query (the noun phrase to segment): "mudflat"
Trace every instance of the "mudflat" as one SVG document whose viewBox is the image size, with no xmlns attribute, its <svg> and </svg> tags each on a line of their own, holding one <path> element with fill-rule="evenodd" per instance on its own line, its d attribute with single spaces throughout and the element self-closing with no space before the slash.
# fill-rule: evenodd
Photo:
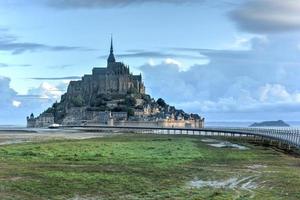
<svg viewBox="0 0 300 200">
<path fill-rule="evenodd" d="M 34 129 L 20 128 L 18 129 L 0 129 L 0 145 L 12 144 L 30 142 L 34 142 L 51 140 L 72 139 L 86 139 L 106 136 L 119 134 L 121 133 L 115 133 L 109 132 L 111 133 L 103 132 L 91 132 L 79 129 Z"/>
</svg>

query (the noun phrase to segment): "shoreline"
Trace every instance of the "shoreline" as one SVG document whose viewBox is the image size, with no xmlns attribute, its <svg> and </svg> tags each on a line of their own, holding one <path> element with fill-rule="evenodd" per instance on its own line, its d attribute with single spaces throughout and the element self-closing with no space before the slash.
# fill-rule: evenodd
<svg viewBox="0 0 300 200">
<path fill-rule="evenodd" d="M 8 130 L 4 129 L 0 129 L 0 146 L 4 145 L 15 144 L 30 142 L 39 142 L 51 140 L 70 139 L 68 140 L 85 139 L 98 138 L 106 136 L 121 134 L 123 133 L 101 132 L 87 132 L 80 130 L 75 129 L 71 130 L 70 129 L 66 130 L 58 129 L 35 129 L 37 130 L 31 129 L 26 130 L 22 129 L 14 129 Z"/>
</svg>

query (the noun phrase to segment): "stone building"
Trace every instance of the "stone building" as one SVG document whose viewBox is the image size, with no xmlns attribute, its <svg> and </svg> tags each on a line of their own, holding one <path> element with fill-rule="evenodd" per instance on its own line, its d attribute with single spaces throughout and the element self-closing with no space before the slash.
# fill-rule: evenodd
<svg viewBox="0 0 300 200">
<path fill-rule="evenodd" d="M 111 112 L 111 114 L 114 120 L 120 121 L 124 121 L 128 119 L 128 113 L 126 112 Z"/>
<path fill-rule="evenodd" d="M 114 125 L 117 126 L 126 126 L 145 127 L 153 127 L 172 128 L 203 128 L 204 126 L 204 118 L 200 118 L 202 119 L 195 119 L 187 120 L 181 119 L 183 120 L 169 119 L 164 119 L 147 121 L 118 121 L 114 122 Z"/>
<path fill-rule="evenodd" d="M 90 111 L 85 108 L 87 107 L 71 107 L 73 108 L 69 108 L 66 112 L 66 115 L 61 123 L 63 125 L 84 125 L 88 123 L 92 124 L 96 124 L 99 123 L 99 112 L 95 111 Z"/>
<path fill-rule="evenodd" d="M 27 116 L 27 128 L 34 128 L 35 126 L 36 118 L 35 120 L 34 115 L 32 112 L 30 116 Z"/>
<path fill-rule="evenodd" d="M 107 60 L 107 68 L 93 68 L 91 75 L 84 75 L 81 80 L 77 81 L 71 81 L 69 85 L 67 90 L 67 94 L 66 98 L 70 98 L 76 96 L 81 96 L 85 102 L 89 102 L 92 98 L 91 94 L 95 95 L 108 94 L 127 94 L 131 89 L 141 94 L 145 94 L 145 88 L 144 84 L 142 80 L 142 75 L 133 75 L 130 71 L 129 67 L 121 62 L 117 62 L 114 55 L 113 46 L 113 41 L 111 40 L 110 54 Z"/>
<path fill-rule="evenodd" d="M 103 112 L 99 112 L 99 123 L 102 124 L 109 124 L 110 120 L 111 122 L 112 116 L 110 111 L 101 111 Z"/>
<path fill-rule="evenodd" d="M 28 117 L 27 118 L 27 128 L 44 128 L 48 127 L 53 124 L 54 124 L 54 118 L 53 114 L 49 113 L 44 113 L 42 114 L 36 118 L 35 118 L 33 114 L 32 114 Z"/>
<path fill-rule="evenodd" d="M 160 120 L 158 121 L 158 125 L 159 127 L 172 128 L 202 128 L 204 127 L 204 123 L 205 119 L 203 118 L 199 119 L 191 119 L 187 120 L 181 119 L 166 119 Z"/>
<path fill-rule="evenodd" d="M 128 116 L 127 112 L 117 112 L 105 111 L 101 111 L 103 112 L 99 112 L 99 123 L 102 124 L 110 125 L 114 125 L 114 122 L 125 121 L 127 121 Z"/>
<path fill-rule="evenodd" d="M 138 109 L 137 108 L 134 112 L 134 116 L 141 118 L 146 115 L 144 115 L 144 110 Z"/>
</svg>

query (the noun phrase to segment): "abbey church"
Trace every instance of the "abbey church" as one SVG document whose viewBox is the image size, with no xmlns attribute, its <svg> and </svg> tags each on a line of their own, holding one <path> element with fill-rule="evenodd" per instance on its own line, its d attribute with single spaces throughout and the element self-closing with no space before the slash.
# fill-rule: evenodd
<svg viewBox="0 0 300 200">
<path fill-rule="evenodd" d="M 139 75 L 133 75 L 130 73 L 129 66 L 127 66 L 121 62 L 116 62 L 113 50 L 113 41 L 111 38 L 111 43 L 110 52 L 109 56 L 107 60 L 107 68 L 93 68 L 92 75 L 84 75 L 81 81 L 71 81 L 68 89 L 68 93 L 75 94 L 77 93 L 82 94 L 82 92 L 91 94 L 96 91 L 98 95 L 99 94 L 127 94 L 129 90 L 133 90 L 141 94 L 145 94 L 145 88 L 143 83 L 141 74 Z"/>
</svg>

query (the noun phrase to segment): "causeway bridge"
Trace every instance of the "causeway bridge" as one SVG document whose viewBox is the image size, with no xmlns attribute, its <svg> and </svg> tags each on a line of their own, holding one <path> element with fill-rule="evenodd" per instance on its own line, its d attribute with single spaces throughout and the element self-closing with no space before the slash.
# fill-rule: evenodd
<svg viewBox="0 0 300 200">
<path fill-rule="evenodd" d="M 199 129 L 187 128 L 178 128 L 156 127 L 147 127 L 125 126 L 63 126 L 59 128 L 72 128 L 81 129 L 87 131 L 102 131 L 125 132 L 129 132 L 147 134 L 181 135 L 202 136 L 213 137 L 211 136 L 239 137 L 252 138 L 256 140 L 267 141 L 271 144 L 274 142 L 280 146 L 284 145 L 288 148 L 294 147 L 295 148 L 300 149 L 300 129 L 288 128 L 251 128 L 217 127 L 197 128 Z"/>
</svg>

